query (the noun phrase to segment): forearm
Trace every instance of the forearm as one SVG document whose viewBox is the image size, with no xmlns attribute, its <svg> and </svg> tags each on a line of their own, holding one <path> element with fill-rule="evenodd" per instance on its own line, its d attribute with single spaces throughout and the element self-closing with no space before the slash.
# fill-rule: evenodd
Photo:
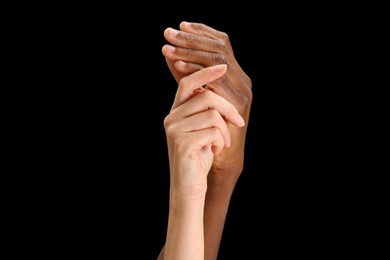
<svg viewBox="0 0 390 260">
<path fill-rule="evenodd" d="M 222 174 L 210 173 L 209 176 L 209 180 L 205 202 L 204 211 L 204 239 L 205 243 L 204 246 L 205 250 L 204 257 L 205 260 L 216 260 L 217 258 L 223 231 L 231 197 L 237 181 L 237 177 L 232 178 L 232 176 L 237 176 L 240 174 L 233 172 L 226 172 Z M 162 249 L 157 259 L 158 260 L 164 260 L 165 246 Z"/>
<path fill-rule="evenodd" d="M 204 260 L 204 229 L 203 222 L 205 198 L 187 199 L 189 198 L 171 198 L 174 196 L 171 196 L 170 203 L 168 223 L 166 242 L 165 248 L 160 255 L 158 259 L 173 260 L 177 259 L 200 260 Z"/>
<path fill-rule="evenodd" d="M 204 221 L 205 251 L 205 260 L 216 260 L 218 255 L 221 240 L 227 215 L 231 197 L 236 183 L 236 180 L 225 179 L 227 180 L 217 182 L 209 181 L 206 198 L 205 205 Z"/>
</svg>

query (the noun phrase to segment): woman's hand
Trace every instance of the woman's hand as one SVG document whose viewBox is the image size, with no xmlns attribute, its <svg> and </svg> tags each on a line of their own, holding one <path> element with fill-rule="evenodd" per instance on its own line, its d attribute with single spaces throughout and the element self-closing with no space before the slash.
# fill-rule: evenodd
<svg viewBox="0 0 390 260">
<path fill-rule="evenodd" d="M 221 96 L 208 89 L 204 89 L 199 86 L 207 85 L 211 84 L 226 73 L 227 66 L 224 64 L 204 68 L 180 79 L 178 89 L 170 112 L 164 120 L 164 126 L 166 133 L 170 166 L 171 180 L 171 195 L 194 198 L 204 196 L 207 188 L 207 175 L 214 160 L 214 157 L 219 155 L 224 147 L 230 147 L 231 143 L 231 136 L 229 128 L 243 127 L 245 123 L 238 111 L 233 105 Z"/>
<path fill-rule="evenodd" d="M 244 147 L 248 121 L 252 100 L 252 81 L 242 69 L 236 59 L 228 36 L 226 33 L 216 30 L 204 24 L 198 23 L 181 22 L 179 31 L 169 27 L 164 31 L 164 35 L 169 44 L 163 45 L 162 52 L 166 59 L 169 68 L 177 82 L 189 75 L 204 68 L 220 64 L 226 64 L 227 68 L 227 72 L 214 81 L 207 83 L 206 90 L 213 92 L 230 102 L 238 111 L 246 123 L 245 127 L 238 128 L 233 126 L 231 122 L 227 121 L 226 123 L 229 130 L 231 145 L 230 149 L 224 149 L 214 156 L 211 171 L 212 175 L 210 180 L 218 182 L 227 179 L 231 179 L 234 184 L 242 172 L 244 159 Z"/>
</svg>

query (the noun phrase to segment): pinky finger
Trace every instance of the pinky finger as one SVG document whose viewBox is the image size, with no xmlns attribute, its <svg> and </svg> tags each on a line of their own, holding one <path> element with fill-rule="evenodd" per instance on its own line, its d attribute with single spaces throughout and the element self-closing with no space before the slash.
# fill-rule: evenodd
<svg viewBox="0 0 390 260">
<path fill-rule="evenodd" d="M 206 147 L 211 147 L 211 151 L 216 155 L 217 155 L 221 152 L 225 145 L 225 142 L 223 137 L 219 129 L 215 127 L 212 127 L 192 132 L 196 135 L 193 140 L 197 140 L 198 149 L 203 149 Z"/>
<path fill-rule="evenodd" d="M 191 74 L 204 68 L 204 67 L 198 64 L 185 62 L 180 60 L 176 62 L 175 61 L 174 67 L 180 72 L 186 74 Z"/>
</svg>

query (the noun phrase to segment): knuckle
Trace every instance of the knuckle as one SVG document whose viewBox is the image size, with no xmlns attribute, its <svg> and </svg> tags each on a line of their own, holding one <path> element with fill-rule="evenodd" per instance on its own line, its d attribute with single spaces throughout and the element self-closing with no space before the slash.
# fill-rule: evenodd
<svg viewBox="0 0 390 260">
<path fill-rule="evenodd" d="M 187 47 L 195 47 L 198 40 L 198 37 L 195 35 L 194 35 L 187 33 L 183 33 L 183 38 Z"/>
<path fill-rule="evenodd" d="M 163 125 L 165 130 L 166 136 L 172 139 L 177 139 L 174 137 L 178 134 L 176 134 L 177 130 L 175 129 L 178 127 L 174 127 L 178 124 L 175 124 L 175 120 L 171 114 L 170 114 L 166 116 L 163 121 Z"/>
<path fill-rule="evenodd" d="M 227 64 L 227 59 L 224 54 L 218 53 L 215 53 L 211 54 L 211 59 L 213 64 Z"/>
<path fill-rule="evenodd" d="M 190 58 L 194 56 L 194 53 L 192 49 L 187 49 L 189 48 L 185 49 L 185 51 L 184 55 L 188 58 Z M 189 47 L 191 47 L 190 45 Z"/>
<path fill-rule="evenodd" d="M 221 53 L 227 53 L 229 52 L 229 48 L 228 47 L 230 44 L 230 39 L 227 33 L 223 32 L 221 32 L 220 35 L 220 39 L 216 42 L 216 46 L 215 46 L 219 51 Z"/>
<path fill-rule="evenodd" d="M 217 110 L 211 109 L 209 111 L 209 116 L 212 121 L 216 121 L 220 119 L 220 115 L 219 112 L 215 111 Z"/>
<path fill-rule="evenodd" d="M 219 85 L 226 85 L 228 84 L 228 80 L 226 75 L 227 74 L 223 75 L 214 81 Z"/>
<path fill-rule="evenodd" d="M 190 80 L 186 77 L 184 77 L 180 79 L 178 84 L 179 86 L 179 88 L 184 88 L 182 87 L 187 86 Z"/>
<path fill-rule="evenodd" d="M 166 133 L 168 134 L 166 135 L 170 135 L 171 132 L 172 120 L 170 115 L 168 115 L 164 118 L 163 123 L 163 125 Z"/>
<path fill-rule="evenodd" d="M 220 32 L 220 35 L 222 40 L 225 44 L 226 45 L 230 43 L 230 39 L 229 35 L 225 32 Z"/>
<path fill-rule="evenodd" d="M 216 127 L 212 127 L 211 129 L 210 127 L 209 133 L 212 140 L 215 140 L 220 137 L 220 133 L 218 129 Z"/>
<path fill-rule="evenodd" d="M 245 111 L 246 110 L 251 106 L 253 97 L 253 92 L 249 89 L 244 90 L 246 91 L 241 92 L 241 94 L 239 98 L 239 101 L 237 105 L 237 110 L 241 111 Z"/>
<path fill-rule="evenodd" d="M 169 126 L 171 122 L 171 117 L 169 113 L 163 120 L 163 124 L 164 128 L 170 127 Z"/>
<path fill-rule="evenodd" d="M 202 98 L 206 101 L 204 102 L 208 104 L 212 103 L 214 97 L 214 93 L 210 90 L 207 89 L 202 92 L 203 97 Z"/>
<path fill-rule="evenodd" d="M 244 91 L 240 92 L 242 93 L 243 103 L 251 103 L 253 98 L 253 93 L 251 89 L 249 88 L 244 88 Z"/>
</svg>

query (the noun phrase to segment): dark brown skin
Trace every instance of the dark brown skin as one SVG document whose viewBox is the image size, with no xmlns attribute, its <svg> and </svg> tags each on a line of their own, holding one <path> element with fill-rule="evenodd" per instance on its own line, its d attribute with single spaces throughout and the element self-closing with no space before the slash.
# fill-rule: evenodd
<svg viewBox="0 0 390 260">
<path fill-rule="evenodd" d="M 178 84 L 181 78 L 203 68 L 219 64 L 227 64 L 227 72 L 219 79 L 207 85 L 206 87 L 224 98 L 235 106 L 245 121 L 246 125 L 240 128 L 228 123 L 231 139 L 231 147 L 223 149 L 221 153 L 214 157 L 213 164 L 209 173 L 204 215 L 205 259 L 210 260 L 215 260 L 217 257 L 225 221 L 232 193 L 243 169 L 245 140 L 252 101 L 252 82 L 248 75 L 244 72 L 235 57 L 228 35 L 222 32 L 201 23 L 194 23 L 182 22 L 179 27 L 180 31 L 169 27 L 164 32 L 164 38 L 170 43 L 163 46 L 162 52 L 166 59 L 167 65 Z M 164 247 L 157 259 L 162 260 Z"/>
</svg>

